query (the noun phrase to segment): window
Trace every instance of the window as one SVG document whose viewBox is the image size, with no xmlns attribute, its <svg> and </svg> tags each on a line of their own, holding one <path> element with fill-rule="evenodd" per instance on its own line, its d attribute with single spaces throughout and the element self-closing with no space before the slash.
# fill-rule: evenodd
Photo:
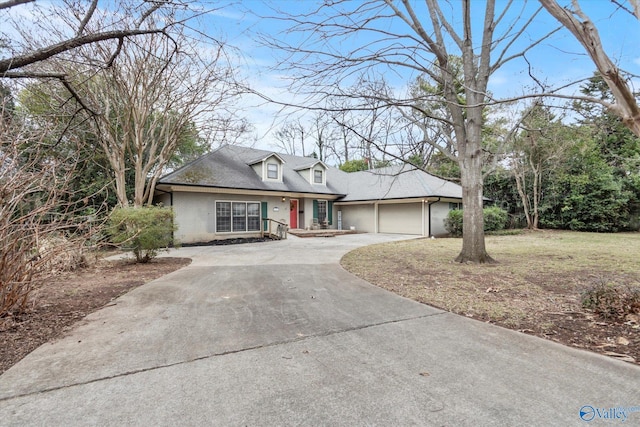
<svg viewBox="0 0 640 427">
<path fill-rule="evenodd" d="M 216 232 L 231 232 L 231 202 L 216 202 Z"/>
<path fill-rule="evenodd" d="M 233 227 L 233 231 L 237 232 L 238 231 L 246 231 L 246 212 L 247 208 L 246 203 L 239 203 L 235 202 L 232 204 L 233 208 L 233 222 L 232 220 Z"/>
<path fill-rule="evenodd" d="M 247 203 L 247 231 L 260 231 L 260 203 Z"/>
<path fill-rule="evenodd" d="M 274 163 L 268 163 L 267 166 L 267 178 L 270 179 L 278 179 L 278 164 Z"/>
<path fill-rule="evenodd" d="M 327 201 L 325 200 L 326 201 L 319 200 L 318 203 L 318 222 L 321 223 L 327 220 Z"/>
<path fill-rule="evenodd" d="M 462 203 L 454 203 L 450 202 L 449 205 L 449 210 L 462 210 L 463 208 L 463 207 Z"/>
<path fill-rule="evenodd" d="M 314 170 L 314 183 L 318 184 L 322 184 L 323 182 L 323 171 L 321 170 Z"/>
<path fill-rule="evenodd" d="M 216 232 L 233 232 L 260 231 L 260 203 L 256 202 L 226 202 L 216 201 Z"/>
</svg>

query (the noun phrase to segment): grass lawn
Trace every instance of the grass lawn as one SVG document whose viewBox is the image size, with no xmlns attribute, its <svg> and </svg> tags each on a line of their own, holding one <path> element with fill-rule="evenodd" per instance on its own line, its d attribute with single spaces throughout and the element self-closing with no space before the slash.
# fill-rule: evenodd
<svg viewBox="0 0 640 427">
<path fill-rule="evenodd" d="M 461 249 L 462 239 L 420 239 L 363 247 L 348 254 L 341 260 L 344 268 L 369 282 L 409 298 L 456 313 L 575 346 L 596 351 L 629 361 L 640 361 L 640 344 L 639 305 L 634 313 L 617 316 L 602 317 L 582 308 L 581 295 L 588 288 L 602 284 L 615 284 L 640 288 L 640 233 L 603 234 L 550 231 L 538 231 L 509 236 L 490 236 L 486 238 L 487 250 L 498 263 L 489 265 L 460 264 L 452 261 Z"/>
</svg>

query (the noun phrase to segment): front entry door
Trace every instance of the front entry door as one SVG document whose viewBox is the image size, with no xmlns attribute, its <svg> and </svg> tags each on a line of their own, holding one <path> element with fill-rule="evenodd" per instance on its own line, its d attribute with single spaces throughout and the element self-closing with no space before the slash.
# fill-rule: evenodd
<svg viewBox="0 0 640 427">
<path fill-rule="evenodd" d="M 297 229 L 298 227 L 298 200 L 296 199 L 290 199 L 290 220 L 289 225 L 291 229 Z"/>
</svg>

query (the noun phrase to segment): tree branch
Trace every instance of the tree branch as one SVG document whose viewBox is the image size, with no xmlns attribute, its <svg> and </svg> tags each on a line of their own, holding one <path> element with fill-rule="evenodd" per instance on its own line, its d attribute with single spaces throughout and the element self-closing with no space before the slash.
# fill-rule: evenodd
<svg viewBox="0 0 640 427">
<path fill-rule="evenodd" d="M 122 30 L 103 32 L 79 37 L 75 37 L 34 51 L 23 55 L 19 55 L 0 60 L 0 77 L 10 70 L 18 69 L 39 62 L 43 61 L 61 53 L 74 49 L 81 46 L 97 42 L 108 40 L 147 34 L 165 33 L 165 29 L 153 29 L 151 30 Z"/>
<path fill-rule="evenodd" d="M 9 0 L 4 2 L 0 3 L 0 10 L 11 8 L 18 5 L 33 2 L 36 0 Z"/>
<path fill-rule="evenodd" d="M 76 33 L 76 37 L 80 37 L 84 31 L 85 28 L 88 23 L 92 17 L 97 7 L 98 1 L 99 0 L 93 0 L 85 16 L 81 22 L 79 27 Z"/>
</svg>

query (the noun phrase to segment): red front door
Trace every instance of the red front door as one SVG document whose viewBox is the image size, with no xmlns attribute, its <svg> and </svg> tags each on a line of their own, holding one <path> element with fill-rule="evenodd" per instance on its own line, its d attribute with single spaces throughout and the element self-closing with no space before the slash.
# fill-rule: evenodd
<svg viewBox="0 0 640 427">
<path fill-rule="evenodd" d="M 297 229 L 298 227 L 298 200 L 296 199 L 291 199 L 290 202 L 290 220 L 289 225 L 291 229 Z"/>
</svg>

